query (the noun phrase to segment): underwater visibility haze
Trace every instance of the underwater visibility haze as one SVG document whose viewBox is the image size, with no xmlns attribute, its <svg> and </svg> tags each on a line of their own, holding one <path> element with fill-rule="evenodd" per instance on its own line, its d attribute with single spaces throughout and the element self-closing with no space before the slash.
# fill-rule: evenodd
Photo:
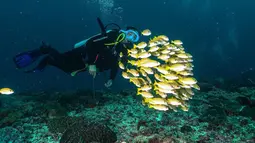
<svg viewBox="0 0 255 143">
<path fill-rule="evenodd" d="M 70 1 L 64 0 L 45 1 L 41 0 L 18 1 L 8 0 L 0 2 L 0 97 L 0 143 L 131 143 L 255 143 L 255 59 L 254 55 L 255 19 L 255 1 L 249 0 L 242 1 L 236 0 L 77 0 Z"/>
</svg>

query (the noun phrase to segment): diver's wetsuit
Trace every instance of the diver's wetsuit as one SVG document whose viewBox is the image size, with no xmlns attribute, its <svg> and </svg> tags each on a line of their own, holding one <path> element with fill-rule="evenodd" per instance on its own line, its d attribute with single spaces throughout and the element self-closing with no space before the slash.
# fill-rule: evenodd
<svg viewBox="0 0 255 143">
<path fill-rule="evenodd" d="M 127 63 L 127 48 L 125 47 L 129 47 L 133 44 L 129 43 L 125 43 L 125 45 L 122 43 L 117 43 L 114 49 L 114 44 L 107 46 L 104 44 L 111 43 L 115 43 L 117 38 L 120 34 L 118 30 L 112 30 L 106 33 L 107 36 L 99 35 L 92 37 L 87 41 L 85 45 L 66 52 L 64 53 L 60 53 L 54 49 L 49 47 L 47 48 L 42 48 L 41 52 L 45 54 L 49 54 L 46 57 L 41 60 L 37 67 L 37 69 L 42 69 L 47 65 L 51 65 L 57 67 L 65 72 L 70 74 L 71 73 L 77 71 L 82 71 L 86 70 L 86 65 L 96 65 L 96 66 L 99 70 L 101 72 L 105 70 L 111 69 L 110 78 L 110 79 L 114 79 L 118 71 L 118 69 L 119 53 L 122 52 L 124 56 L 120 59 L 124 65 Z"/>
</svg>

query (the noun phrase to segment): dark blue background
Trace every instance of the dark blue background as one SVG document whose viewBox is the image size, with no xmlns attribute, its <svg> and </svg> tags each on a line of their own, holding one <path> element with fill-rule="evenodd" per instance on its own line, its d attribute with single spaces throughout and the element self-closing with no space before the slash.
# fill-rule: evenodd
<svg viewBox="0 0 255 143">
<path fill-rule="evenodd" d="M 195 73 L 196 77 L 211 78 L 218 77 L 235 78 L 241 71 L 254 67 L 255 57 L 254 47 L 255 33 L 254 35 L 255 14 L 254 10 L 255 4 L 254 0 L 246 0 L 242 1 L 238 0 L 115 0 L 115 4 L 113 8 L 122 7 L 124 11 L 120 13 L 112 11 L 112 15 L 107 15 L 99 11 L 100 6 L 96 3 L 88 3 L 84 0 L 2 0 L 0 3 L 0 61 L 1 68 L 0 73 L 0 87 L 10 87 L 17 91 L 28 90 L 53 89 L 71 90 L 78 88 L 92 88 L 92 77 L 88 76 L 88 73 L 83 73 L 76 77 L 72 77 L 52 67 L 47 68 L 43 73 L 29 74 L 25 74 L 15 69 L 12 58 L 15 54 L 23 51 L 38 48 L 42 40 L 46 41 L 61 52 L 72 49 L 75 43 L 99 32 L 99 30 L 96 20 L 97 16 L 101 17 L 105 23 L 114 21 L 122 26 L 129 25 L 135 26 L 141 29 L 149 28 L 155 34 L 166 34 L 172 39 L 181 39 L 184 43 L 185 49 L 194 56 Z M 132 87 L 128 82 L 119 76 L 114 83 L 113 89 L 123 89 Z M 103 82 L 108 76 L 101 75 L 95 80 L 96 88 L 98 89 L 102 88 Z M 117 17 L 122 16 L 122 21 Z"/>
</svg>

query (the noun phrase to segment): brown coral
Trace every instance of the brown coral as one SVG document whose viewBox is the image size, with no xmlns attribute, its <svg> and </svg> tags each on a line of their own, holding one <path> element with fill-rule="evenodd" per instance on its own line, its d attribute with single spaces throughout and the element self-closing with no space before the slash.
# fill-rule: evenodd
<svg viewBox="0 0 255 143">
<path fill-rule="evenodd" d="M 113 132 L 110 128 L 105 125 L 95 122 L 79 122 L 81 123 L 76 123 L 72 125 L 69 129 L 66 130 L 61 138 L 60 143 L 85 143 L 92 142 L 109 143 L 113 143 L 117 141 L 117 138 L 116 133 Z"/>
</svg>

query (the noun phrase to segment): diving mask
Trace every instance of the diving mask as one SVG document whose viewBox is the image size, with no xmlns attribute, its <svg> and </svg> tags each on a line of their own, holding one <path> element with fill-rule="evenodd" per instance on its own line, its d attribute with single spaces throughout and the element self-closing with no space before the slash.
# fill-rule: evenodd
<svg viewBox="0 0 255 143">
<path fill-rule="evenodd" d="M 125 33 L 125 39 L 131 42 L 137 42 L 139 39 L 139 33 L 136 31 L 130 29 L 128 30 L 121 30 L 119 31 Z"/>
</svg>

